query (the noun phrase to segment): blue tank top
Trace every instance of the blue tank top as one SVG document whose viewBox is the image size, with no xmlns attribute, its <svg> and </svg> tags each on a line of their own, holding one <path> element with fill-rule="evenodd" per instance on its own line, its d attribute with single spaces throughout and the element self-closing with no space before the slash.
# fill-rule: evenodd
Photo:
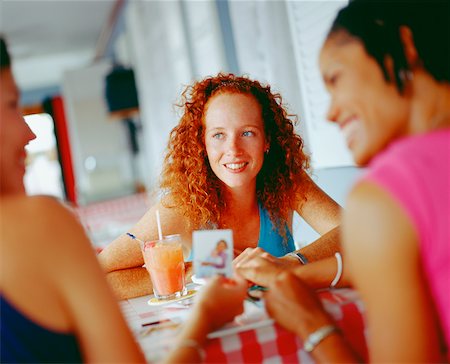
<svg viewBox="0 0 450 364">
<path fill-rule="evenodd" d="M 270 254 L 276 257 L 281 257 L 290 252 L 295 251 L 295 246 L 293 238 L 291 232 L 287 227 L 286 232 L 286 241 L 284 241 L 283 237 L 273 224 L 270 218 L 269 214 L 267 210 L 263 208 L 261 204 L 258 204 L 259 208 L 260 224 L 260 230 L 258 242 L 257 246 L 263 249 Z M 190 254 L 187 261 L 192 261 L 193 257 L 193 250 L 192 248 Z"/>
<path fill-rule="evenodd" d="M 293 238 L 290 230 L 286 227 L 286 236 L 287 240 L 285 241 L 277 228 L 273 224 L 270 218 L 268 211 L 259 204 L 260 224 L 260 232 L 258 242 L 258 247 L 263 249 L 270 254 L 276 257 L 281 257 L 290 252 L 295 251 L 295 246 Z"/>
<path fill-rule="evenodd" d="M 79 347 L 76 338 L 73 334 L 60 333 L 46 329 L 30 320 L 23 315 L 18 311 L 0 294 L 0 302 L 1 318 L 0 322 L 1 330 L 0 334 L 1 340 L 1 346 L 0 363 L 81 363 L 82 359 Z"/>
</svg>

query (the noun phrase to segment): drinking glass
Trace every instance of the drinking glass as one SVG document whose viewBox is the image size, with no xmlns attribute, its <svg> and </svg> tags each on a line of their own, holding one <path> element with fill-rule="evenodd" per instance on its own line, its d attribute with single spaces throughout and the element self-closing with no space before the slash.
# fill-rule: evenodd
<svg viewBox="0 0 450 364">
<path fill-rule="evenodd" d="M 161 239 L 145 242 L 143 250 L 143 254 L 146 267 L 150 275 L 153 286 L 154 295 L 157 299 L 164 300 L 179 298 L 186 294 L 185 277 L 185 269 L 183 253 L 181 241 L 179 234 L 165 236 Z"/>
</svg>

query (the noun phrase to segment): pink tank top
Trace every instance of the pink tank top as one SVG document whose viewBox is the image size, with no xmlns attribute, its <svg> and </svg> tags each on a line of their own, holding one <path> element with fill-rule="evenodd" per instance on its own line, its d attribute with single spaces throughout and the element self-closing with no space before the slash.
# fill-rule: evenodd
<svg viewBox="0 0 450 364">
<path fill-rule="evenodd" d="M 420 248 L 422 260 L 431 292 L 437 309 L 443 331 L 446 337 L 447 348 L 450 348 L 450 129 L 444 129 L 430 133 L 401 139 L 393 143 L 382 153 L 373 159 L 363 180 L 368 180 L 378 185 L 389 192 L 401 205 L 416 227 L 420 240 Z"/>
</svg>

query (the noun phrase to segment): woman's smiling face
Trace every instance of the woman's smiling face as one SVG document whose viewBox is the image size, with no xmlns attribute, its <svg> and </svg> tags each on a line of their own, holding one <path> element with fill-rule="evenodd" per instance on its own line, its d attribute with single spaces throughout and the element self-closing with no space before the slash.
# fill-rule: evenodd
<svg viewBox="0 0 450 364">
<path fill-rule="evenodd" d="M 326 86 L 331 96 L 331 102 L 327 117 L 330 121 L 337 123 L 345 136 L 347 144 L 353 155 L 355 162 L 359 165 L 366 165 L 375 154 L 385 148 L 390 141 L 407 133 L 410 105 L 408 98 L 400 95 L 394 83 L 386 81 L 381 69 L 374 58 L 368 55 L 362 43 L 345 32 L 341 31 L 330 36 L 325 43 L 320 53 L 320 68 Z"/>
<path fill-rule="evenodd" d="M 19 92 L 17 88 L 10 68 L 0 69 L 1 86 L 0 97 L 0 166 L 1 170 L 0 177 L 0 192 L 2 195 L 19 193 L 25 193 L 23 182 L 23 178 L 25 173 L 25 160 L 26 156 L 25 147 L 35 136 L 23 119 L 19 105 Z"/>
<path fill-rule="evenodd" d="M 262 117 L 260 105 L 252 95 L 236 93 L 222 93 L 211 98 L 206 105 L 206 111 L 204 119 L 205 127 L 205 142 L 209 163 L 216 176 L 230 189 L 241 188 L 254 188 L 256 184 L 256 178 L 264 162 L 264 152 L 268 147 L 264 131 L 264 123 Z"/>
</svg>

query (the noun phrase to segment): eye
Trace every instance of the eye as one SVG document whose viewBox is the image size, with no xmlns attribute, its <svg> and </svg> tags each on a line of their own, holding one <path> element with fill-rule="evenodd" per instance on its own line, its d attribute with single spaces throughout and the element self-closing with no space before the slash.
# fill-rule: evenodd
<svg viewBox="0 0 450 364">
<path fill-rule="evenodd" d="M 339 74 L 337 73 L 332 74 L 328 79 L 328 82 L 327 82 L 329 86 L 335 86 L 339 78 Z"/>
<path fill-rule="evenodd" d="M 255 133 L 252 131 L 244 131 L 242 135 L 245 136 L 253 136 Z"/>
<path fill-rule="evenodd" d="M 220 132 L 218 133 L 216 133 L 212 135 L 212 138 L 220 140 L 221 139 L 224 137 L 224 134 Z"/>
</svg>

